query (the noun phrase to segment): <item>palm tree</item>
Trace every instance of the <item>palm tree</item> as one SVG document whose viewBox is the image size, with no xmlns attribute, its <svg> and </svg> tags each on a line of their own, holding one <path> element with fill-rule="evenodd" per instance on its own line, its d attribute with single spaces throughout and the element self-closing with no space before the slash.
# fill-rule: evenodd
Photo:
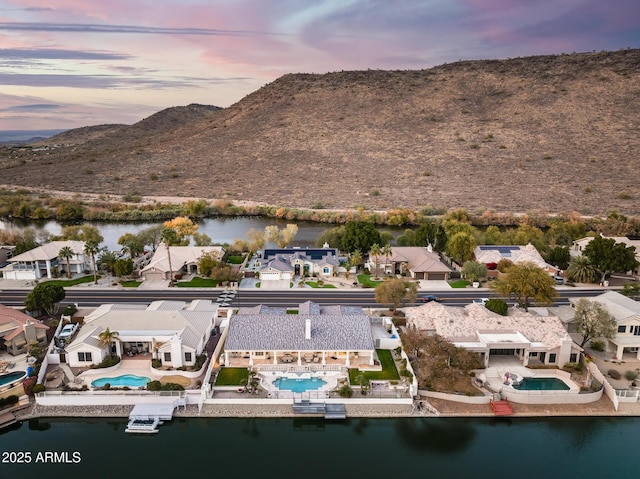
<svg viewBox="0 0 640 479">
<path fill-rule="evenodd" d="M 596 281 L 598 273 L 596 268 L 589 257 L 583 255 L 572 258 L 568 266 L 567 273 L 568 279 L 575 282 L 582 283 L 592 283 Z"/>
<path fill-rule="evenodd" d="M 173 286 L 173 273 L 171 261 L 170 249 L 170 245 L 178 240 L 178 236 L 175 230 L 171 228 L 167 227 L 162 230 L 161 238 L 164 243 L 166 248 L 169 266 L 169 286 Z"/>
<path fill-rule="evenodd" d="M 97 284 L 97 273 L 95 255 L 100 251 L 98 243 L 94 240 L 88 240 L 84 246 L 84 253 L 90 255 L 92 260 L 92 264 L 94 277 L 94 284 Z"/>
<path fill-rule="evenodd" d="M 376 276 L 377 278 L 378 272 L 378 266 L 379 258 L 382 253 L 382 250 L 380 246 L 376 243 L 371 246 L 371 247 L 369 255 L 370 259 L 372 256 L 374 259 L 374 266 L 375 264 L 374 272 L 375 270 L 374 276 Z"/>
<path fill-rule="evenodd" d="M 111 331 L 108 327 L 98 335 L 98 341 L 101 346 L 105 348 L 109 348 L 109 356 L 112 356 L 111 349 L 111 345 L 114 341 L 119 340 L 119 332 L 115 331 Z"/>
<path fill-rule="evenodd" d="M 391 246 L 387 242 L 382 249 L 382 253 L 384 254 L 386 259 L 385 264 L 385 271 L 386 273 L 386 268 L 389 264 L 389 260 L 392 255 L 392 250 Z"/>
<path fill-rule="evenodd" d="M 60 250 L 58 254 L 58 257 L 66 260 L 67 268 L 67 278 L 69 279 L 71 278 L 70 261 L 70 260 L 75 254 L 73 250 L 70 246 L 65 246 L 60 249 Z"/>
<path fill-rule="evenodd" d="M 359 266 L 362 262 L 362 255 L 360 251 L 358 250 L 354 250 L 350 255 L 350 265 L 355 266 L 356 270 L 356 275 Z"/>
</svg>

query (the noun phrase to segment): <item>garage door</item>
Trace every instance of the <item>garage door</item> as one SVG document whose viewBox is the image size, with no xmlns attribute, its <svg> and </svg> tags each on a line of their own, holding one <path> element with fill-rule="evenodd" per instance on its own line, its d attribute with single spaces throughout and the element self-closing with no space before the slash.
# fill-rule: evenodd
<svg viewBox="0 0 640 479">
<path fill-rule="evenodd" d="M 150 281 L 160 281 L 165 279 L 165 276 L 163 272 L 149 272 L 145 274 L 145 280 Z"/>
<path fill-rule="evenodd" d="M 446 280 L 446 274 L 444 273 L 432 273 L 428 275 L 428 280 Z"/>
</svg>

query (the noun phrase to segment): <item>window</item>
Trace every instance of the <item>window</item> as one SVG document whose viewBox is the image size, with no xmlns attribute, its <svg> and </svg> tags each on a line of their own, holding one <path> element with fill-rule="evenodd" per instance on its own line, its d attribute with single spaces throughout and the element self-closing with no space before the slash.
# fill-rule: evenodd
<svg viewBox="0 0 640 479">
<path fill-rule="evenodd" d="M 169 352 L 165 352 L 164 355 L 164 362 L 171 362 L 171 353 Z"/>
<path fill-rule="evenodd" d="M 549 356 L 549 363 L 552 364 L 556 363 L 556 354 L 554 353 L 550 353 Z"/>
<path fill-rule="evenodd" d="M 616 332 L 621 333 L 626 333 L 626 326 L 618 326 L 618 331 Z"/>
<path fill-rule="evenodd" d="M 192 362 L 192 353 L 190 352 L 185 352 L 185 362 Z"/>
<path fill-rule="evenodd" d="M 571 353 L 570 356 L 569 362 L 574 363 L 578 362 L 577 361 L 577 354 L 575 353 Z"/>
<path fill-rule="evenodd" d="M 530 357 L 537 357 L 538 355 L 538 353 L 536 352 L 531 352 L 530 355 Z"/>
<path fill-rule="evenodd" d="M 78 355 L 78 361 L 83 362 L 92 362 L 92 353 L 90 352 L 79 352 Z"/>
<path fill-rule="evenodd" d="M 329 274 L 329 272 L 330 272 L 328 267 L 324 267 L 323 270 L 323 274 Z"/>
<path fill-rule="evenodd" d="M 631 326 L 631 331 L 633 335 L 640 336 L 640 325 L 633 325 L 635 326 Z"/>
</svg>

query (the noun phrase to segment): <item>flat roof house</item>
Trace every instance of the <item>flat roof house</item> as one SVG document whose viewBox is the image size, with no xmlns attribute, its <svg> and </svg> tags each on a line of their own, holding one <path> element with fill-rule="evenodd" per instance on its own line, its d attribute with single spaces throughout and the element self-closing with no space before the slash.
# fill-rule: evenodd
<svg viewBox="0 0 640 479">
<path fill-rule="evenodd" d="M 457 346 L 480 354 L 486 368 L 493 356 L 511 356 L 519 359 L 525 367 L 533 361 L 545 365 L 553 365 L 561 367 L 568 362 L 576 362 L 582 349 L 574 343 L 559 318 L 549 315 L 545 316 L 517 309 L 505 317 L 487 309 L 484 305 L 473 303 L 463 307 L 447 306 L 433 301 L 422 306 L 405 308 L 408 327 L 441 336 Z"/>
</svg>

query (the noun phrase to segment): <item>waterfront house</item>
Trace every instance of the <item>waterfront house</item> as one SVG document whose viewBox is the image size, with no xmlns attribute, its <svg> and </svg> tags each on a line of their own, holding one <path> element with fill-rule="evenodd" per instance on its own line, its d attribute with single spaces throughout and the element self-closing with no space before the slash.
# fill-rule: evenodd
<svg viewBox="0 0 640 479">
<path fill-rule="evenodd" d="M 391 256 L 380 255 L 376 258 L 375 256 L 371 256 L 365 266 L 373 272 L 377 263 L 378 268 L 383 270 L 386 274 L 407 275 L 415 279 L 432 280 L 448 280 L 452 269 L 442 262 L 438 254 L 434 252 L 431 247 L 421 247 L 409 246 L 407 247 L 391 247 Z"/>
<path fill-rule="evenodd" d="M 215 325 L 218 312 L 218 305 L 209 300 L 195 300 L 191 302 L 175 301 L 155 301 L 148 305 L 138 304 L 103 304 L 84 318 L 84 323 L 71 343 L 65 347 L 66 360 L 71 367 L 84 367 L 99 363 L 109 354 L 125 357 L 142 355 L 150 360 L 158 359 L 162 365 L 174 368 L 195 365 L 196 357 L 202 353 Z M 107 328 L 118 335 L 109 348 L 100 343 L 100 336 Z"/>
<path fill-rule="evenodd" d="M 615 336 L 611 339 L 604 339 L 605 345 L 605 350 L 612 353 L 616 359 L 620 360 L 624 359 L 626 353 L 631 353 L 627 355 L 634 360 L 640 360 L 640 303 L 615 291 L 608 291 L 604 293 L 593 297 L 587 297 L 583 298 L 588 301 L 600 303 L 603 307 L 617 321 L 617 331 Z M 570 298 L 571 307 L 575 308 L 577 303 L 581 298 Z"/>
<path fill-rule="evenodd" d="M 479 354 L 484 362 L 485 368 L 489 366 L 492 357 L 514 357 L 521 361 L 523 366 L 531 364 L 556 366 L 560 368 L 567 362 L 576 362 L 582 349 L 574 343 L 558 317 L 532 311 L 528 312 L 515 308 L 510 309 L 506 317 L 491 311 L 481 304 L 473 303 L 463 307 L 447 306 L 437 302 L 431 302 L 421 306 L 405 308 L 407 327 L 412 328 L 443 337 L 457 346 Z"/>
<path fill-rule="evenodd" d="M 224 346 L 224 365 L 228 367 L 254 367 L 284 364 L 303 365 L 332 365 L 348 367 L 374 368 L 375 364 L 375 346 L 372 331 L 372 319 L 358 307 L 338 306 L 324 306 L 311 302 L 304 302 L 297 308 L 283 308 L 261 305 L 254 307 L 242 308 L 235 314 L 231 316 L 224 327 L 227 331 Z"/>
<path fill-rule="evenodd" d="M 606 236 L 602 235 L 603 238 L 608 239 L 613 239 L 616 244 L 621 243 L 625 245 L 625 247 L 635 247 L 635 258 L 640 266 L 640 239 L 630 239 L 625 236 Z M 573 241 L 570 251 L 571 257 L 581 256 L 584 249 L 593 239 L 593 236 L 588 236 Z M 639 271 L 637 267 L 630 273 L 637 275 Z"/>
<path fill-rule="evenodd" d="M 154 253 L 148 264 L 139 272 L 143 280 L 168 280 L 170 272 L 169 256 L 170 256 L 171 268 L 174 275 L 199 274 L 199 262 L 201 257 L 205 254 L 212 253 L 219 262 L 222 259 L 226 251 L 220 246 L 170 246 L 168 252 L 165 244 L 160 244 Z"/>
<path fill-rule="evenodd" d="M 337 250 L 329 247 L 319 248 L 295 248 L 264 249 L 257 263 L 261 287 L 267 289 L 288 288 L 292 279 L 296 276 L 305 275 L 310 276 L 329 277 L 337 273 L 340 263 Z"/>
<path fill-rule="evenodd" d="M 15 246 L 9 245 L 0 245 L 0 268 L 1 268 L 5 267 L 8 263 L 8 259 L 12 257 L 15 250 Z"/>
<path fill-rule="evenodd" d="M 44 347 L 48 344 L 47 333 L 50 327 L 36 321 L 31 317 L 16 309 L 8 307 L 4 305 L 0 305 L 0 351 L 6 351 L 10 354 L 15 356 L 26 352 L 29 343 L 35 342 L 40 346 Z"/>
<path fill-rule="evenodd" d="M 2 269 L 2 273 L 5 279 L 20 280 L 35 280 L 43 278 L 51 278 L 55 277 L 56 270 L 60 275 L 67 271 L 67 260 L 63 258 L 59 258 L 59 254 L 62 248 L 69 247 L 74 253 L 73 257 L 69 259 L 68 263 L 72 274 L 80 274 L 90 268 L 90 260 L 84 253 L 85 241 L 53 241 L 7 259 L 9 265 Z"/>
</svg>

